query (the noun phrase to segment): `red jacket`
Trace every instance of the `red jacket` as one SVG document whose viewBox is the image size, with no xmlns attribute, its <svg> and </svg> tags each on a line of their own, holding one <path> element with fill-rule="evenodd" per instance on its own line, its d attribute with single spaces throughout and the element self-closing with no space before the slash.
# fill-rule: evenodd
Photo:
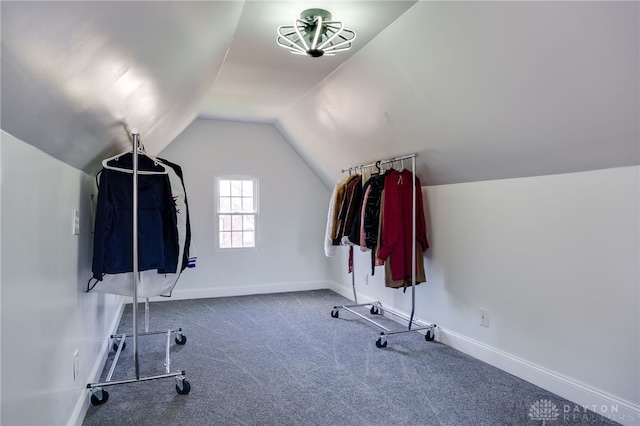
<svg viewBox="0 0 640 426">
<path fill-rule="evenodd" d="M 378 255 L 380 259 L 390 262 L 393 280 L 400 280 L 412 277 L 411 264 L 412 243 L 421 242 L 423 251 L 428 248 L 424 211 L 420 180 L 416 175 L 415 179 L 416 201 L 416 238 L 412 239 L 412 171 L 404 170 L 400 172 L 393 170 L 385 178 L 382 211 L 381 245 Z M 421 253 L 416 253 L 416 261 L 422 261 Z"/>
</svg>

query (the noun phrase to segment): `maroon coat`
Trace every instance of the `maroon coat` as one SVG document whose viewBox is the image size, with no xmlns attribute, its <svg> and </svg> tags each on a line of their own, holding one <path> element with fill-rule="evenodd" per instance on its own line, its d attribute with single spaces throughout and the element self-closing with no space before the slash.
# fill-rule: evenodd
<svg viewBox="0 0 640 426">
<path fill-rule="evenodd" d="M 423 251 L 429 248 L 426 233 L 426 227 L 420 179 L 416 176 L 415 180 L 416 200 L 416 232 L 415 239 L 412 238 L 412 172 L 408 170 L 399 171 L 393 170 L 385 178 L 382 212 L 381 243 L 378 258 L 390 262 L 393 280 L 401 280 L 411 277 L 412 273 L 411 268 L 412 262 L 411 258 L 412 246 L 417 241 L 421 243 Z M 421 253 L 416 253 L 417 261 L 421 260 Z"/>
</svg>

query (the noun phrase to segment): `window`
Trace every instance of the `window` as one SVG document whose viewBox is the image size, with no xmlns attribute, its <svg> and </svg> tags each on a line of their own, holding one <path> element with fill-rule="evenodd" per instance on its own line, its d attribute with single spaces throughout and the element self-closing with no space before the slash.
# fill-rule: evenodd
<svg viewBox="0 0 640 426">
<path fill-rule="evenodd" d="M 218 247 L 222 249 L 233 248 L 251 248 L 256 246 L 256 219 L 258 207 L 257 198 L 257 178 L 233 178 L 221 177 L 216 179 L 217 194 L 218 232 Z"/>
</svg>

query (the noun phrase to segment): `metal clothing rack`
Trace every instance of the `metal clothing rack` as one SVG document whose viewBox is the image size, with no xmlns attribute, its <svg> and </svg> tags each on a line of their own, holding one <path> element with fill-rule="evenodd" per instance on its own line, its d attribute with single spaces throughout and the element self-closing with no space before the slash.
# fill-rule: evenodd
<svg viewBox="0 0 640 426">
<path fill-rule="evenodd" d="M 412 165 L 412 260 L 411 297 L 412 304 L 410 317 L 407 320 L 406 316 L 395 310 L 388 308 L 383 308 L 382 304 L 379 300 L 369 303 L 358 304 L 355 286 L 355 269 L 351 271 L 352 277 L 352 285 L 354 300 L 354 304 L 334 306 L 331 315 L 334 318 L 339 318 L 339 310 L 343 309 L 375 325 L 383 330 L 376 342 L 377 348 L 383 348 L 387 346 L 387 336 L 409 332 L 426 331 L 425 336 L 425 341 L 433 341 L 435 336 L 434 331 L 437 326 L 434 324 L 425 323 L 414 318 L 415 306 L 416 264 L 416 246 L 415 242 L 416 236 L 416 171 L 416 160 L 417 154 L 403 156 L 384 160 L 380 160 L 374 163 L 355 166 L 342 170 L 343 173 L 366 169 L 376 167 L 379 171 L 381 165 L 397 162 L 403 162 L 410 158 Z M 409 322 L 406 329 L 392 330 L 364 315 L 352 309 L 358 307 L 365 307 L 370 305 L 370 314 L 375 315 L 387 313 Z"/>
<path fill-rule="evenodd" d="M 139 139 L 139 133 L 136 128 L 131 130 L 133 149 L 132 154 L 133 200 L 132 210 L 133 230 L 133 277 L 132 281 L 133 291 L 132 311 L 133 315 L 133 333 L 128 334 L 110 335 L 114 342 L 112 347 L 116 352 L 105 382 L 92 383 L 86 384 L 91 393 L 91 404 L 98 405 L 106 403 L 110 394 L 103 387 L 173 377 L 176 381 L 176 393 L 183 395 L 189 394 L 191 388 L 189 382 L 185 379 L 185 370 L 170 372 L 170 346 L 171 334 L 175 332 L 175 342 L 181 346 L 187 342 L 181 328 L 148 332 L 149 298 L 145 302 L 145 332 L 139 332 L 137 315 L 138 301 L 137 291 L 139 276 L 138 253 L 138 156 L 142 148 Z M 158 334 L 167 334 L 165 362 L 166 372 L 158 375 L 141 377 L 140 372 L 138 353 L 138 337 Z M 111 380 L 114 371 L 121 353 L 126 346 L 125 338 L 132 337 L 133 345 L 133 354 L 135 369 L 135 378 L 120 380 Z"/>
</svg>

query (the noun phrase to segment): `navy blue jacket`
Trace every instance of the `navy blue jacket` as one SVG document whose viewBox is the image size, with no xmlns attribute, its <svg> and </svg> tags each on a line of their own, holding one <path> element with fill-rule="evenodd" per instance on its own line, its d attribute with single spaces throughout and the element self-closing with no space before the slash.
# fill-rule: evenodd
<svg viewBox="0 0 640 426">
<path fill-rule="evenodd" d="M 133 268 L 133 214 L 132 210 L 133 200 L 133 174 L 109 169 L 103 169 L 100 174 L 95 223 L 92 271 L 94 279 L 101 280 L 103 275 L 132 272 Z M 176 273 L 179 262 L 178 258 L 179 248 L 175 206 L 173 201 L 169 179 L 166 174 L 156 174 L 150 175 L 138 174 L 138 271 L 157 269 L 159 273 Z M 140 170 L 148 170 L 153 168 L 153 160 L 139 155 Z M 118 159 L 117 167 L 130 168 L 132 154 L 128 154 Z"/>
</svg>

